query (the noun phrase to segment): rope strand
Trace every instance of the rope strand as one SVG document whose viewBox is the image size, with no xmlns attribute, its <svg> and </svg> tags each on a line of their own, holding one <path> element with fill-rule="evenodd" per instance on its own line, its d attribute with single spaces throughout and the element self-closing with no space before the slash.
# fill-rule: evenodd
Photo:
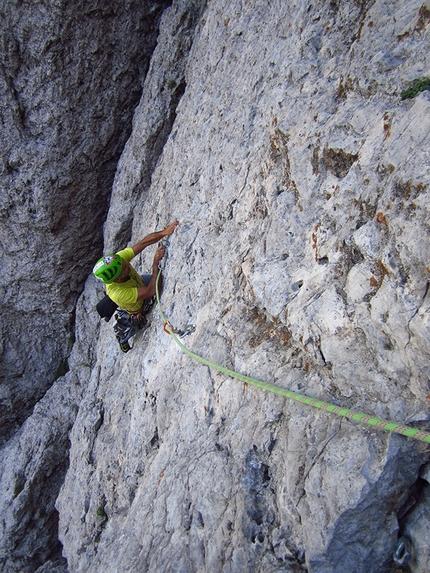
<svg viewBox="0 0 430 573">
<path fill-rule="evenodd" d="M 423 442 L 430 443 L 430 434 L 414 428 L 390 421 L 330 404 L 287 389 L 246 376 L 214 363 L 198 355 L 186 348 L 178 338 L 172 328 L 170 324 L 166 319 L 162 309 L 161 304 L 158 286 L 158 280 L 162 271 L 160 268 L 156 283 L 156 292 L 158 309 L 164 325 L 165 331 L 169 333 L 180 348 L 189 356 L 199 362 L 228 376 L 246 383 L 285 397 L 322 410 L 375 427 L 382 429 L 386 431 L 400 434 Z"/>
</svg>

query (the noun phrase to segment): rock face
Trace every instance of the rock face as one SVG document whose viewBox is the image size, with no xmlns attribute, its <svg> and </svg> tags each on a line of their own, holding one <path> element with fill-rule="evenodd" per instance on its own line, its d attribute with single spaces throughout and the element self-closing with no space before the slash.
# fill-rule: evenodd
<svg viewBox="0 0 430 573">
<path fill-rule="evenodd" d="M 1 142 L 0 185 L 0 235 L 2 266 L 0 289 L 3 312 L 0 327 L 0 445 L 13 437 L 1 452 L 0 471 L 6 493 L 2 498 L 2 532 L 0 546 L 0 569 L 32 571 L 51 556 L 61 552 L 57 530 L 58 516 L 53 506 L 67 466 L 69 440 L 67 434 L 75 414 L 77 401 L 75 390 L 62 383 L 39 405 L 34 405 L 68 369 L 68 358 L 74 338 L 75 307 L 94 258 L 101 252 L 102 228 L 106 215 L 117 161 L 131 130 L 131 119 L 141 94 L 143 82 L 156 41 L 160 13 L 170 2 L 122 1 L 113 4 L 105 0 L 80 1 L 24 2 L 9 0 L 0 4 L 1 67 L 0 71 Z M 64 401 L 75 404 L 64 419 L 58 418 L 55 405 Z M 13 435 L 34 409 L 34 414 L 19 435 Z"/>
<path fill-rule="evenodd" d="M 0 69 L 1 111 L 1 216 L 2 274 L 0 288 L 4 314 L 1 324 L 1 385 L 0 408 L 2 441 L 12 434 L 26 418 L 34 405 L 57 377 L 65 373 L 72 343 L 75 304 L 90 268 L 88 255 L 98 256 L 102 237 L 102 227 L 106 214 L 117 161 L 131 128 L 131 116 L 141 94 L 142 83 L 157 36 L 157 23 L 160 11 L 169 2 L 161 0 L 157 2 L 122 0 L 115 5 L 105 0 L 63 2 L 59 1 L 22 3 L 15 0 L 0 3 L 2 64 Z"/>
<path fill-rule="evenodd" d="M 165 10 L 131 133 L 118 164 L 104 232 L 105 252 L 126 246 L 177 218 L 181 222 L 169 244 L 161 308 L 174 326 L 196 323 L 196 331 L 182 341 L 194 353 L 238 372 L 336 404 L 428 430 L 430 330 L 429 318 L 429 160 L 430 95 L 427 90 L 403 101 L 400 95 L 414 79 L 428 75 L 430 8 L 420 2 L 355 1 L 323 3 L 213 0 L 207 3 L 178 0 Z M 54 502 L 59 514 L 59 536 L 69 572 L 167 571 L 180 572 L 389 573 L 397 569 L 392 557 L 401 534 L 412 542 L 411 573 L 429 571 L 429 453 L 423 444 L 356 424 L 241 383 L 190 359 L 163 331 L 163 322 L 154 309 L 149 328 L 135 337 L 133 351 L 121 355 L 110 324 L 98 321 L 94 307 L 104 292 L 91 275 L 77 306 L 76 337 L 66 376 L 58 379 L 16 435 L 2 449 L 2 521 L 5 570 L 34 571 L 18 552 L 37 545 L 34 538 L 47 522 L 28 500 L 37 493 L 50 518 L 51 544 L 57 525 Z M 37 554 L 42 572 L 60 567 L 57 552 Z M 40 496 L 44 480 L 62 487 L 57 500 Z M 153 247 L 134 260 L 136 268 L 147 273 L 153 256 Z M 67 448 L 70 439 L 69 466 L 62 455 L 54 478 L 56 452 Z M 26 520 L 25 528 L 15 534 L 17 519 Z"/>
</svg>

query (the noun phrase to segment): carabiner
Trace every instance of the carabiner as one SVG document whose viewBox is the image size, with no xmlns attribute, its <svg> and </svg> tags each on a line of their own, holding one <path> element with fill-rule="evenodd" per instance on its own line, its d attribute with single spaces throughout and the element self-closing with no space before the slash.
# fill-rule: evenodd
<svg viewBox="0 0 430 573">
<path fill-rule="evenodd" d="M 195 332 L 196 328 L 197 327 L 193 324 L 187 324 L 184 330 L 179 332 L 178 333 L 180 337 L 181 338 L 182 338 Z"/>
</svg>

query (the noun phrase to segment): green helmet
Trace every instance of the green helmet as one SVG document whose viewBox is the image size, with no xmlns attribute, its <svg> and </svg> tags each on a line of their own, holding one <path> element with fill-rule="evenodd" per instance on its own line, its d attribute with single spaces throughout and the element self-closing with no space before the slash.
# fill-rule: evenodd
<svg viewBox="0 0 430 573">
<path fill-rule="evenodd" d="M 118 278 L 122 271 L 122 264 L 123 260 L 121 256 L 117 254 L 109 254 L 111 255 L 106 255 L 99 259 L 93 269 L 93 273 L 96 277 L 98 279 L 107 284 L 113 283 L 115 279 Z"/>
</svg>

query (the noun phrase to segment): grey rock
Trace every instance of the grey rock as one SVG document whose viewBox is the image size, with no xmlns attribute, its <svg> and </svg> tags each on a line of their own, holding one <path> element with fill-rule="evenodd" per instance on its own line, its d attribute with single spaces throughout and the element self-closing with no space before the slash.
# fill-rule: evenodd
<svg viewBox="0 0 430 573">
<path fill-rule="evenodd" d="M 181 223 L 170 243 L 162 302 L 165 313 L 176 327 L 194 321 L 197 331 L 183 341 L 194 352 L 230 369 L 344 406 L 429 427 L 422 403 L 428 392 L 427 270 L 428 246 L 428 170 L 424 169 L 429 97 L 418 97 L 410 108 L 392 97 L 393 67 L 378 76 L 380 57 L 362 61 L 362 53 L 375 54 L 397 44 L 395 17 L 386 18 L 383 3 L 369 3 L 357 17 L 356 6 L 345 2 L 335 14 L 320 7 L 318 19 L 308 17 L 305 6 L 287 7 L 216 2 L 208 5 L 197 29 L 185 72 L 186 88 L 176 111 L 176 118 L 145 193 L 129 202 L 126 183 L 137 176 L 135 142 L 139 137 L 145 165 L 148 134 L 141 128 L 133 133 L 123 155 L 116 178 L 105 238 L 112 245 L 132 207 L 132 241 L 177 217 Z M 113 361 L 114 345 L 109 327 L 102 328 L 99 347 L 104 371 L 86 392 L 72 434 L 70 467 L 57 503 L 64 552 L 72 571 L 114 571 L 120 561 L 125 570 L 367 572 L 389 570 L 399 534 L 405 532 L 405 507 L 424 508 L 411 494 L 427 455 L 422 445 L 353 424 L 264 393 L 189 360 L 162 331 L 162 320 L 155 318 L 127 358 Z M 172 34 L 167 35 L 168 10 L 154 61 L 171 61 Z M 145 94 L 134 118 L 135 127 L 154 117 Z M 145 93 L 153 94 L 165 72 L 156 67 L 147 78 Z M 401 52 L 406 66 L 423 40 L 419 36 Z M 94 440 L 87 435 L 99 416 L 101 402 L 105 416 Z M 152 252 L 143 253 L 138 263 L 143 271 L 149 268 Z M 363 93 L 377 76 L 379 84 L 375 98 Z M 344 29 L 348 30 L 351 49 L 345 53 Z M 96 514 L 101 506 L 106 516 L 101 523 Z M 408 13 L 410 27 L 419 10 Z M 322 38 L 316 57 L 314 37 Z M 303 29 L 310 41 L 300 42 Z M 85 501 L 74 492 L 86 491 Z"/>
<path fill-rule="evenodd" d="M 429 485 L 425 485 L 420 493 L 419 500 L 412 509 L 405 522 L 405 532 L 408 540 L 412 541 L 411 556 L 411 563 L 413 570 L 422 573 L 428 571 L 430 564 L 430 546 L 429 542 L 430 536 L 430 522 L 429 518 L 430 496 Z"/>
<path fill-rule="evenodd" d="M 77 324 L 75 345 L 69 359 L 71 371 L 56 381 L 34 408 L 32 414 L 10 440 L 0 449 L 0 479 L 2 494 L 0 498 L 0 510 L 2 517 L 0 524 L 0 569 L 6 572 L 18 570 L 22 572 L 57 573 L 68 570 L 65 559 L 61 557 L 62 547 L 58 539 L 58 514 L 54 504 L 68 467 L 69 433 L 75 420 L 83 389 L 91 375 L 91 367 L 95 360 L 90 341 L 96 339 L 100 323 L 92 313 L 97 300 L 97 290 L 92 288 L 87 295 L 79 300 L 77 308 L 78 316 L 87 317 L 85 325 L 81 321 Z"/>
<path fill-rule="evenodd" d="M 102 227 L 106 214 L 117 161 L 131 129 L 131 116 L 141 94 L 142 83 L 157 36 L 157 23 L 161 9 L 167 2 L 122 1 L 115 4 L 102 0 L 45 3 L 41 1 L 26 3 L 11 0 L 0 5 L 1 65 L 0 69 L 1 127 L 1 155 L 0 240 L 2 247 L 2 273 L 0 284 L 3 307 L 0 335 L 1 376 L 0 409 L 2 442 L 14 433 L 56 378 L 67 371 L 75 318 L 74 307 L 90 268 L 90 260 L 101 252 Z"/>
<path fill-rule="evenodd" d="M 105 250 L 121 248 L 178 217 L 180 224 L 169 242 L 161 309 L 174 326 L 196 323 L 195 332 L 181 340 L 193 353 L 231 370 L 341 406 L 429 430 L 428 397 L 429 322 L 429 173 L 427 157 L 430 121 L 428 92 L 401 103 L 402 83 L 412 80 L 419 66 L 428 69 L 427 28 L 416 32 L 422 2 L 335 2 L 324 4 L 213 1 L 207 4 L 178 0 L 165 10 L 130 137 L 119 162 L 104 231 Z M 408 564 L 412 573 L 427 570 L 428 450 L 424 444 L 317 410 L 236 380 L 187 356 L 163 330 L 163 321 L 154 308 L 148 329 L 136 335 L 132 352 L 121 355 L 110 323 L 99 322 L 94 307 L 103 290 L 90 275 L 76 310 L 76 340 L 69 361 L 70 372 L 53 386 L 14 438 L 4 448 L 3 491 L 10 491 L 32 453 L 32 467 L 50 473 L 51 457 L 36 453 L 38 413 L 44 412 L 52 433 L 57 409 L 64 408 L 61 436 L 69 431 L 70 449 L 66 474 L 50 482 L 49 502 L 58 512 L 59 538 L 70 573 L 134 571 L 211 572 L 389 573 L 399 535 L 410 537 L 415 556 Z M 2 502 L 4 553 L 14 546 L 16 517 L 7 494 Z M 30 549 L 36 534 L 28 517 L 34 509 L 28 496 L 19 509 L 28 522 L 19 535 Z M 153 247 L 136 258 L 136 267 L 147 273 L 153 257 Z M 59 556 L 46 554 L 44 567 Z"/>
</svg>

